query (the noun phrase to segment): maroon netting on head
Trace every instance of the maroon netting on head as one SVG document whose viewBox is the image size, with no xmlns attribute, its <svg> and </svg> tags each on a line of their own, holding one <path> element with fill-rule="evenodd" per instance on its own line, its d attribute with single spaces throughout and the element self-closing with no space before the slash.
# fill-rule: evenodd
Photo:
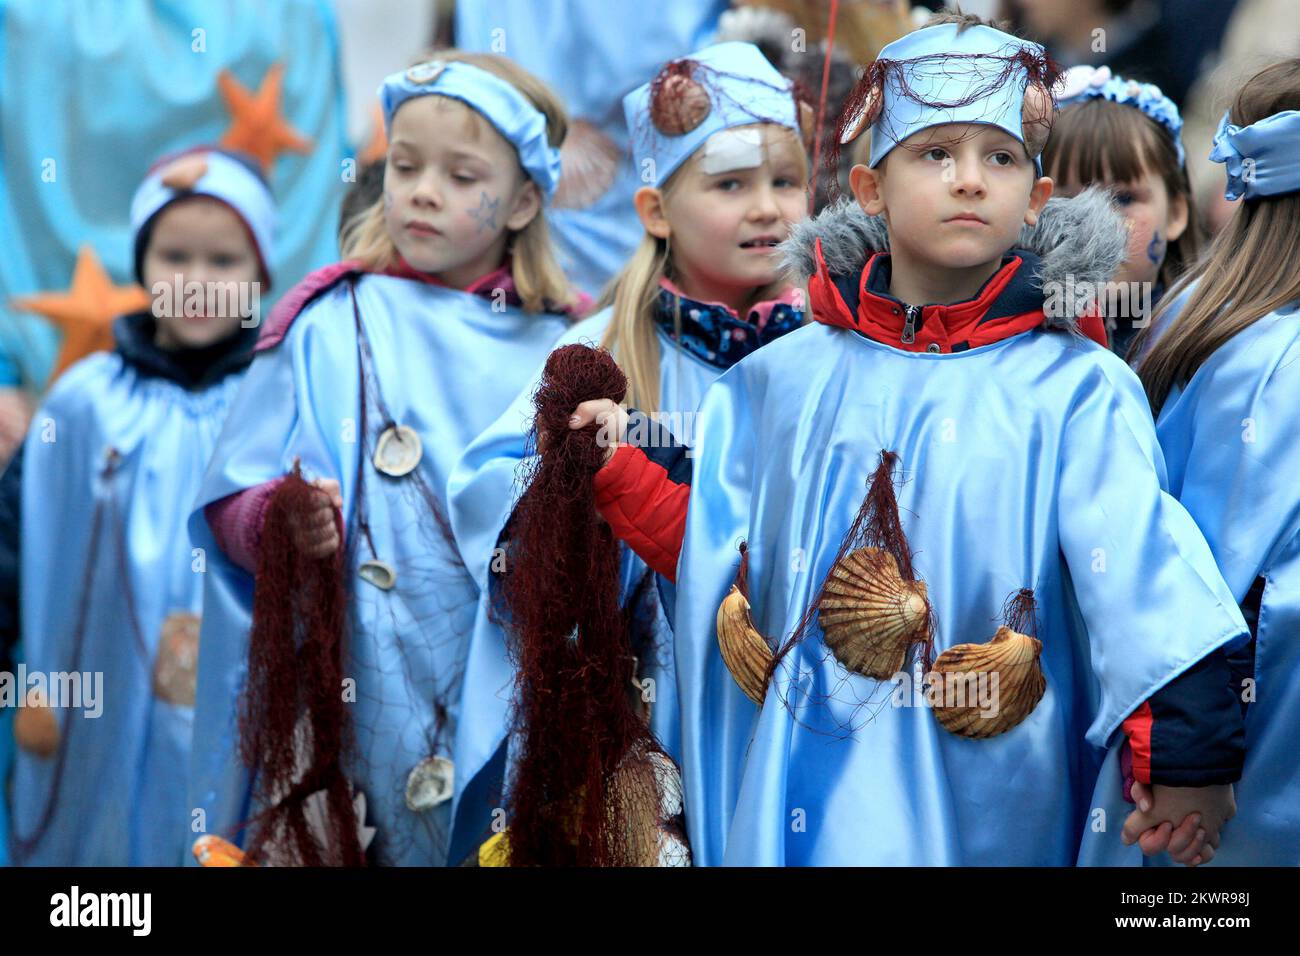
<svg viewBox="0 0 1300 956">
<path fill-rule="evenodd" d="M 511 865 L 616 865 L 646 862 L 646 847 L 657 837 L 658 805 L 646 755 L 662 751 L 644 721 L 632 694 L 635 669 L 627 618 L 620 607 L 620 561 L 617 541 L 596 510 L 592 478 L 604 463 L 605 448 L 597 442 L 597 425 L 570 430 L 567 420 L 581 402 L 603 398 L 621 402 L 627 387 L 625 377 L 607 351 L 572 344 L 552 352 L 535 396 L 537 432 L 543 451 L 535 461 L 512 520 L 511 550 L 502 591 L 516 668 L 513 726 L 518 756 L 508 791 L 509 841 Z"/>
<path fill-rule="evenodd" d="M 875 127 L 888 104 L 903 98 L 928 109 L 955 110 L 986 99 L 1011 82 L 1025 82 L 1026 88 L 1021 129 L 1030 154 L 1036 157 L 1045 143 L 1053 121 L 1055 102 L 1051 92 L 1062 74 L 1062 67 L 1049 56 L 1027 47 L 1020 47 L 1010 54 L 969 53 L 936 53 L 904 60 L 878 59 L 867 65 L 857 83 L 844 101 L 835 127 L 836 135 L 828 138 L 830 147 L 823 160 L 824 170 L 834 177 L 843 151 Z M 961 78 L 961 96 L 948 99 L 926 96 L 922 91 L 940 79 Z M 1021 81 L 1017 75 L 1023 69 L 1025 78 Z M 930 148 L 931 144 L 915 148 Z"/>
<path fill-rule="evenodd" d="M 341 549 L 324 558 L 308 558 L 295 546 L 294 523 L 317 507 L 325 493 L 305 482 L 297 465 L 271 498 L 262 532 L 249 645 L 248 677 L 240 707 L 240 756 L 256 772 L 255 799 L 264 809 L 254 818 L 246 858 L 256 864 L 268 850 L 278 863 L 363 865 L 352 794 L 342 765 L 352 741 L 350 718 L 341 693 L 347 608 Z M 309 822 L 308 798 L 323 791 L 325 833 L 317 833 Z M 334 513 L 341 540 L 341 519 Z"/>
</svg>

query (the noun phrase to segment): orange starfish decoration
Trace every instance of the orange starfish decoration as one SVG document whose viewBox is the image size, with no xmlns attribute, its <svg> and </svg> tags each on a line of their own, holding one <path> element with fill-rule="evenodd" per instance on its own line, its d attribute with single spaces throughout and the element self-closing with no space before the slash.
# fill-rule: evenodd
<svg viewBox="0 0 1300 956">
<path fill-rule="evenodd" d="M 110 350 L 113 346 L 111 326 L 117 316 L 148 307 L 153 298 L 139 285 L 115 286 L 91 246 L 80 247 L 70 289 L 65 292 L 49 292 L 12 299 L 15 308 L 41 315 L 63 332 L 62 341 L 50 383 L 72 364 L 91 353 Z"/>
<path fill-rule="evenodd" d="M 222 70 L 218 77 L 219 90 L 232 116 L 232 125 L 220 139 L 221 145 L 247 153 L 257 159 L 267 172 L 280 152 L 287 150 L 305 153 L 310 151 L 312 143 L 287 123 L 280 113 L 280 102 L 284 64 L 276 63 L 268 71 L 255 95 L 238 82 L 229 70 Z"/>
<path fill-rule="evenodd" d="M 372 107 L 372 115 L 373 131 L 369 141 L 357 158 L 359 167 L 363 168 L 374 162 L 385 159 L 388 146 L 385 130 L 382 107 L 377 101 Z"/>
</svg>

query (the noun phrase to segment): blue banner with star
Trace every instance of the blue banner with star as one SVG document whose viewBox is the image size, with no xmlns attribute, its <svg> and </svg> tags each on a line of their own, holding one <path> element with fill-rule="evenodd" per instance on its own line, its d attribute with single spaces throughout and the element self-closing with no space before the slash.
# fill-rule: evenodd
<svg viewBox="0 0 1300 956">
<path fill-rule="evenodd" d="M 339 67 L 339 46 L 332 6 L 325 0 L 67 0 L 0 0 L 0 119 L 4 132 L 0 170 L 0 232 L 6 254 L 0 258 L 0 384 L 43 390 L 58 357 L 67 321 L 91 321 L 68 313 L 86 297 L 85 276 L 97 277 L 89 256 L 118 290 L 133 284 L 128 206 L 132 194 L 151 164 L 162 155 L 197 144 L 218 142 L 251 153 L 264 166 L 280 212 L 272 264 L 274 287 L 261 301 L 265 317 L 277 296 L 312 269 L 336 260 L 339 204 L 353 177 Z M 78 262 L 83 285 L 73 283 Z"/>
</svg>

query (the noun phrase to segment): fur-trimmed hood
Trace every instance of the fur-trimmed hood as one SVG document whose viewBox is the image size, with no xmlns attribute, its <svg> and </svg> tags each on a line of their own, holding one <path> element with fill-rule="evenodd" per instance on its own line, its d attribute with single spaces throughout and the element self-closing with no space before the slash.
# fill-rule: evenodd
<svg viewBox="0 0 1300 956">
<path fill-rule="evenodd" d="M 1039 256 L 1033 280 L 1039 289 L 1052 282 L 1060 289 L 1079 289 L 1075 309 L 1062 316 L 1047 316 L 1043 324 L 1049 328 L 1077 330 L 1075 315 L 1085 312 L 1087 285 L 1107 282 L 1126 258 L 1127 232 L 1122 214 L 1113 206 L 1107 191 L 1093 186 L 1071 199 L 1054 198 L 1048 201 L 1035 227 L 1023 227 L 1017 247 Z M 816 241 L 820 239 L 823 260 L 831 276 L 859 275 L 871 254 L 888 251 L 887 229 L 882 216 L 868 216 L 851 197 L 844 197 L 815 216 L 794 226 L 788 239 L 779 247 L 784 272 L 791 283 L 802 285 L 817 273 Z"/>
</svg>

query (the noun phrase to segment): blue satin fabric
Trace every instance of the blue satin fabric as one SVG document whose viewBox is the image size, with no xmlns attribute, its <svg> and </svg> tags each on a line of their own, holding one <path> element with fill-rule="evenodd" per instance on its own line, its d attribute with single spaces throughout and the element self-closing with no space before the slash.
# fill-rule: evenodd
<svg viewBox="0 0 1300 956">
<path fill-rule="evenodd" d="M 116 283 L 131 281 L 134 234 L 128 216 L 129 200 L 152 162 L 165 153 L 219 140 L 231 125 L 231 116 L 218 89 L 218 75 L 225 69 L 255 95 L 274 63 L 284 63 L 280 114 L 314 144 L 308 154 L 281 152 L 269 175 L 280 218 L 271 270 L 280 281 L 260 303 L 263 317 L 292 280 L 336 258 L 338 208 L 346 187 L 339 176 L 348 151 L 334 4 L 316 0 L 269 4 L 253 0 L 119 0 L 113 3 L 10 0 L 0 6 L 0 89 L 25 91 L 0 100 L 5 160 L 0 169 L 0 235 L 11 237 L 0 260 L 0 383 L 42 386 L 58 352 L 59 332 L 43 318 L 12 309 L 10 297 L 68 288 L 79 246 L 90 244 Z"/>
<path fill-rule="evenodd" d="M 356 702 L 351 709 L 357 756 L 348 773 L 356 789 L 366 794 L 366 823 L 377 828 L 378 859 L 389 864 L 444 864 L 457 804 L 471 776 L 454 750 L 461 673 L 477 601 L 477 589 L 446 532 L 440 530 L 414 483 L 418 473 L 446 515 L 445 481 L 463 448 L 507 406 L 565 328 L 561 318 L 493 308 L 487 299 L 407 279 L 367 274 L 356 285 L 357 302 L 373 358 L 369 377 L 396 422 L 413 428 L 421 437 L 424 453 L 415 474 L 390 479 L 364 462 L 364 502 L 377 558 L 392 564 L 398 578 L 392 591 L 382 591 L 355 575 L 360 562 L 371 559 L 369 545 L 358 539 L 348 570 L 352 621 L 344 672 L 356 680 Z M 349 541 L 356 535 L 357 461 L 361 446 L 357 334 L 346 280 L 326 291 L 297 318 L 283 342 L 255 358 L 198 496 L 189 526 L 196 539 L 209 542 L 208 607 L 200 669 L 190 799 L 207 813 L 207 832 L 228 834 L 250 815 L 250 781 L 237 756 L 237 698 L 245 678 L 253 578 L 230 563 L 214 545 L 201 508 L 212 501 L 287 473 L 298 456 L 306 478 L 332 478 L 341 484 Z M 419 761 L 433 755 L 449 756 L 456 765 L 454 801 L 417 814 L 406 807 L 404 793 L 408 774 Z M 384 425 L 373 399 L 367 409 L 370 448 Z M 490 807 L 480 806 L 471 829 L 485 828 Z M 448 711 L 440 725 L 434 700 L 445 702 Z"/>
<path fill-rule="evenodd" d="M 188 847 L 190 809 L 185 787 L 194 709 L 161 700 L 152 691 L 154 660 L 164 619 L 173 612 L 202 613 L 203 578 L 185 528 L 189 507 L 238 386 L 237 374 L 201 392 L 191 392 L 165 379 L 140 376 L 115 353 L 99 353 L 80 362 L 62 376 L 33 420 L 25 448 L 22 500 L 22 642 L 28 672 L 102 672 L 101 716 L 92 719 L 81 710 L 56 710 L 66 745 L 61 782 L 55 791 L 57 759 L 16 752 L 11 825 L 19 838 L 31 838 L 51 800 L 54 808 L 45 836 L 25 862 L 37 865 L 181 865 Z M 100 476 L 109 447 L 121 453 L 120 465 L 111 479 Z M 74 648 L 78 608 L 85 599 L 87 611 L 80 654 Z M 96 550 L 91 554 L 93 515 L 100 504 L 102 528 Z M 94 569 L 91 590 L 83 594 L 86 566 Z M 128 593 L 135 607 L 139 640 L 125 598 Z"/>
<path fill-rule="evenodd" d="M 642 170 L 630 155 L 621 104 L 624 94 L 649 80 L 664 63 L 706 45 L 716 33 L 718 17 L 730 7 L 726 0 L 673 0 L 652 4 L 623 5 L 613 18 L 606 0 L 567 0 L 560 16 L 553 7 L 530 0 L 496 0 L 492 3 L 458 3 L 455 10 L 456 45 L 463 49 L 504 53 L 545 81 L 556 91 L 573 119 L 588 122 L 611 140 L 619 150 L 617 174 L 608 192 L 584 209 L 552 209 L 548 213 L 565 273 L 580 287 L 595 296 L 632 254 L 643 233 L 631 196 L 643 185 Z"/>
<path fill-rule="evenodd" d="M 1257 576 L 1266 578 L 1256 636 L 1254 702 L 1249 704 L 1246 719 L 1247 756 L 1242 779 L 1236 786 L 1237 816 L 1227 824 L 1213 865 L 1300 865 L 1300 765 L 1294 751 L 1300 720 L 1300 505 L 1295 459 L 1300 442 L 1300 303 L 1293 303 L 1234 336 L 1203 364 L 1185 388 L 1175 388 L 1162 408 L 1156 429 L 1167 461 L 1170 488 L 1200 527 L 1235 600 L 1243 601 Z M 1140 856 L 1096 835 L 1085 848 L 1089 862 L 1136 862 Z M 1111 780 L 1098 802 L 1113 814 L 1131 811 Z"/>
<path fill-rule="evenodd" d="M 507 411 L 472 443 L 459 463 L 450 481 L 451 517 L 459 545 L 483 592 L 476 625 L 466 689 L 494 687 L 497 691 L 463 701 L 458 753 L 473 756 L 471 767 L 484 766 L 505 740 L 513 678 L 504 632 L 489 619 L 490 569 L 499 537 L 522 490 L 519 478 L 533 451 L 532 423 L 535 412 L 533 397 L 541 374 L 521 392 Z M 695 412 L 706 389 L 721 373 L 721 369 L 697 359 L 660 331 L 660 419 L 679 441 L 690 444 Z M 674 760 L 680 754 L 675 679 L 671 653 L 671 630 L 659 588 L 651 586 L 642 609 L 652 629 L 653 657 L 642 663 L 642 677 L 654 680 L 651 727 Z M 599 345 L 613 313 L 609 308 L 572 327 L 555 346 L 577 343 Z M 623 547 L 621 603 L 626 603 L 649 569 L 630 549 Z M 666 582 L 656 582 L 670 592 Z"/>
<path fill-rule="evenodd" d="M 963 353 L 903 353 L 843 329 L 815 325 L 794 332 L 729 370 L 704 397 L 684 550 L 679 564 L 675 643 L 687 822 L 694 860 L 703 865 L 968 864 L 1069 864 L 1075 861 L 1102 753 L 1124 717 L 1157 689 L 1208 652 L 1243 635 L 1245 624 L 1190 517 L 1162 488 L 1163 464 L 1139 382 L 1119 359 L 1094 343 L 1039 329 Z M 1024 722 L 995 739 L 971 740 L 948 734 L 924 706 L 893 707 L 891 684 L 849 673 L 831 657 L 816 626 L 783 663 L 760 711 L 737 688 L 717 649 L 715 615 L 736 571 L 738 541 L 749 542 L 751 603 L 756 626 L 771 639 L 789 635 L 811 603 L 859 506 L 883 448 L 900 455 L 898 498 L 902 522 L 937 616 L 935 651 L 993 637 L 1004 601 L 1020 587 L 1034 587 L 1047 693 Z"/>
</svg>

